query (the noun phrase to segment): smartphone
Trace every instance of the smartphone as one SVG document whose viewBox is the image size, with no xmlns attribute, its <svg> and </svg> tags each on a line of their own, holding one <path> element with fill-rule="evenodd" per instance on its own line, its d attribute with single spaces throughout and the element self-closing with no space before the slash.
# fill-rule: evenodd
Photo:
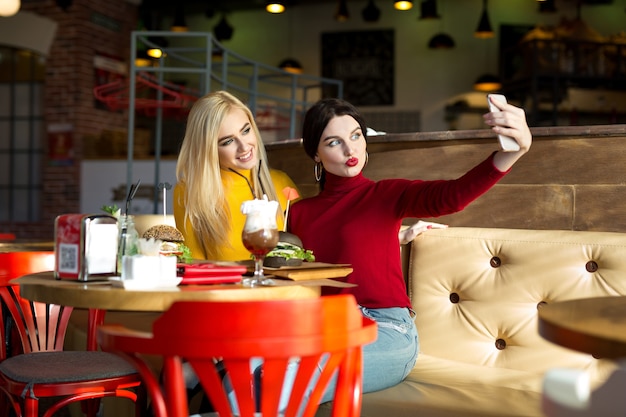
<svg viewBox="0 0 626 417">
<path fill-rule="evenodd" d="M 505 152 L 510 152 L 519 151 L 520 147 L 518 143 L 511 137 L 500 134 L 498 134 L 498 139 L 501 149 Z M 506 97 L 501 94 L 488 94 L 487 99 L 490 112 L 500 111 L 496 106 L 492 104 L 491 99 L 492 98 L 501 102 L 507 103 Z"/>
</svg>

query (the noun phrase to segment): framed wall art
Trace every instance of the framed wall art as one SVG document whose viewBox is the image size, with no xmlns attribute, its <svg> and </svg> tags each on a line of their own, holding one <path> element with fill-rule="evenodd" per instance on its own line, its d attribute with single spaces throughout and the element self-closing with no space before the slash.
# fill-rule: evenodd
<svg viewBox="0 0 626 417">
<path fill-rule="evenodd" d="M 322 33 L 321 43 L 322 47 L 322 76 L 342 80 L 344 84 L 344 98 L 356 106 L 371 106 L 394 105 L 394 30 L 386 30 Z"/>
</svg>

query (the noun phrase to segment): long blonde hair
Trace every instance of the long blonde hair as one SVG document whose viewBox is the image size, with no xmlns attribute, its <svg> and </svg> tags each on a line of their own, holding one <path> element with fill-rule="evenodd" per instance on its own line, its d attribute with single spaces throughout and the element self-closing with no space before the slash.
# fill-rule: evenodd
<svg viewBox="0 0 626 417">
<path fill-rule="evenodd" d="M 251 170 L 255 198 L 261 198 L 264 193 L 271 200 L 277 200 L 277 195 L 270 174 L 265 149 L 257 125 L 249 108 L 240 100 L 226 91 L 216 91 L 202 97 L 192 107 L 189 114 L 184 138 L 177 162 L 176 173 L 178 182 L 185 186 L 185 191 L 183 205 L 185 209 L 185 227 L 190 224 L 192 230 L 185 230 L 186 233 L 195 233 L 202 245 L 207 259 L 219 259 L 219 247 L 229 246 L 228 235 L 231 225 L 231 218 L 221 177 L 218 150 L 218 137 L 220 128 L 227 115 L 234 109 L 240 109 L 244 111 L 257 138 L 257 145 L 259 164 Z"/>
</svg>

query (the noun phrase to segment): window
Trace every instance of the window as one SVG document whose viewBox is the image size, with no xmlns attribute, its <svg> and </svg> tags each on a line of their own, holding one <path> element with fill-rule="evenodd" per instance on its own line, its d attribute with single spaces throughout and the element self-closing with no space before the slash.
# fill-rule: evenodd
<svg viewBox="0 0 626 417">
<path fill-rule="evenodd" d="M 36 221 L 40 219 L 41 172 L 43 152 L 44 125 L 43 118 L 43 85 L 45 73 L 45 58 L 34 52 L 8 47 L 0 46 L 0 222 L 27 222 Z"/>
</svg>

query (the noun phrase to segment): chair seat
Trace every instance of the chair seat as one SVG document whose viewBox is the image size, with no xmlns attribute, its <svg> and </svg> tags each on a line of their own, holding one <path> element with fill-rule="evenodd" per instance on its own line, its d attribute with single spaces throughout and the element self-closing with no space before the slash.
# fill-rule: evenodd
<svg viewBox="0 0 626 417">
<path fill-rule="evenodd" d="M 0 363 L 0 372 L 15 381 L 27 383 L 41 384 L 86 381 L 90 380 L 120 377 L 137 373 L 133 366 L 117 355 L 105 352 L 95 351 L 52 351 L 50 352 L 37 352 L 19 355 L 6 359 Z"/>
</svg>

